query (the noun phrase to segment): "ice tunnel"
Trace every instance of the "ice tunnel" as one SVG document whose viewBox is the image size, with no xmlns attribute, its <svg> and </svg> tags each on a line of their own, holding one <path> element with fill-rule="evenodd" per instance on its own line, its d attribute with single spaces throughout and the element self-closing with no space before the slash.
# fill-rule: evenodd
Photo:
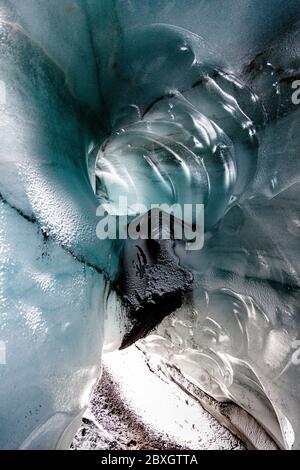
<svg viewBox="0 0 300 470">
<path fill-rule="evenodd" d="M 300 449 L 300 156 L 300 4 L 299 0 L 71 0 L 0 0 L 0 445 L 0 449 L 69 449 L 89 402 L 101 375 L 103 357 L 138 343 L 138 350 L 170 385 L 213 399 L 216 407 L 233 403 L 279 449 Z M 130 352 L 106 361 L 121 375 L 133 358 Z"/>
</svg>

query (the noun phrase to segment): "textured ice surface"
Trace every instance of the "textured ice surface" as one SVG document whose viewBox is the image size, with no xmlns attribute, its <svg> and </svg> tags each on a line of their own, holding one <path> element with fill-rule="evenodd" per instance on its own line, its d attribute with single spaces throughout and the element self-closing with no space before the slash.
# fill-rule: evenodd
<svg viewBox="0 0 300 470">
<path fill-rule="evenodd" d="M 295 340 L 299 339 L 299 140 L 300 108 L 292 103 L 292 81 L 299 79 L 300 53 L 300 6 L 298 1 L 238 0 L 107 1 L 89 0 L 0 0 L 0 79 L 6 90 L 0 105 L 0 222 L 0 342 L 5 345 L 6 364 L 0 364 L 0 448 L 50 448 L 68 446 L 99 374 L 104 330 L 114 331 L 105 342 L 111 347 L 123 341 L 109 321 L 125 310 L 130 321 L 127 342 L 145 333 L 168 313 L 180 306 L 174 315 L 166 318 L 148 344 L 164 362 L 176 366 L 185 376 L 217 398 L 233 400 L 255 416 L 284 447 L 300 447 L 299 409 L 300 381 Z M 96 238 L 96 205 L 124 194 L 139 202 L 199 202 L 205 204 L 206 231 L 204 248 L 197 253 L 186 251 L 181 243 L 121 244 Z M 111 171 L 103 172 L 105 160 Z"/>
<path fill-rule="evenodd" d="M 138 347 L 133 346 L 123 351 L 115 351 L 103 357 L 103 373 L 100 381 L 94 392 L 87 412 L 84 416 L 82 427 L 71 446 L 78 449 L 139 450 L 144 449 L 169 450 L 196 449 L 212 449 L 241 450 L 245 448 L 240 441 L 203 409 L 199 401 L 179 388 L 176 383 L 154 374 L 154 364 L 149 365 L 145 355 Z M 139 381 L 134 380 L 138 374 Z M 145 395 L 145 388 L 149 393 Z"/>
</svg>

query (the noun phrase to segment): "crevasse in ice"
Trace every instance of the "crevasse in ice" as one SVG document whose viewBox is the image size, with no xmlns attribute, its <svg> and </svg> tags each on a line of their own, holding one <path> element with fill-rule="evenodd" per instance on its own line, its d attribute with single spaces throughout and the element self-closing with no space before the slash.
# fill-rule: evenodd
<svg viewBox="0 0 300 470">
<path fill-rule="evenodd" d="M 0 5 L 0 77 L 2 88 L 0 132 L 1 298 L 0 340 L 6 355 L 0 365 L 0 447 L 5 448 L 65 448 L 75 432 L 100 372 L 102 347 L 123 347 L 149 332 L 160 320 L 164 320 L 144 342 L 144 347 L 158 356 L 162 364 L 178 368 L 185 377 L 219 400 L 232 400 L 250 412 L 284 448 L 299 448 L 299 369 L 297 352 L 299 333 L 299 138 L 300 108 L 292 102 L 293 84 L 299 77 L 300 42 L 300 4 L 296 1 L 273 0 L 181 1 L 78 1 L 1 0 Z M 96 209 L 101 201 L 113 205 L 120 195 L 149 206 L 154 203 L 202 203 L 205 208 L 205 236 L 203 249 L 189 252 L 181 241 L 124 241 L 98 240 Z M 121 336 L 115 323 L 120 315 L 125 330 Z"/>
</svg>

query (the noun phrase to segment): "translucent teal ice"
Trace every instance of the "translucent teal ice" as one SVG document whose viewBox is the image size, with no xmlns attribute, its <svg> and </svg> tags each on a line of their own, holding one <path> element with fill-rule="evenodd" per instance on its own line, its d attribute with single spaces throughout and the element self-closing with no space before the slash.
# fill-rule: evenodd
<svg viewBox="0 0 300 470">
<path fill-rule="evenodd" d="M 0 448 L 67 448 L 76 431 L 100 373 L 103 341 L 110 342 L 107 331 L 123 307 L 114 290 L 119 276 L 123 244 L 100 240 L 96 236 L 98 202 L 114 203 L 120 194 L 142 203 L 203 203 L 205 207 L 205 245 L 197 254 L 187 251 L 179 241 L 170 246 L 181 270 L 189 272 L 193 281 L 184 297 L 182 305 L 157 328 L 156 335 L 146 338 L 147 347 L 159 356 L 164 365 L 176 366 L 187 378 L 220 400 L 233 400 L 255 416 L 283 448 L 300 448 L 300 377 L 298 359 L 300 261 L 299 257 L 300 107 L 292 103 L 292 83 L 300 78 L 300 6 L 297 0 L 164 0 L 0 0 L 0 283 L 0 341 L 5 350 L 5 364 L 0 364 Z M 166 279 L 160 283 L 162 293 L 170 288 Z M 118 338 L 118 324 L 113 336 Z"/>
</svg>

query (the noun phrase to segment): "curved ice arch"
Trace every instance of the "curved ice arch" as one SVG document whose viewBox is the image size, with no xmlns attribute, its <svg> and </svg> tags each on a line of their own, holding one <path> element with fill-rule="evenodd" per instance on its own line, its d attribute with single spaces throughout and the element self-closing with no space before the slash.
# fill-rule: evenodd
<svg viewBox="0 0 300 470">
<path fill-rule="evenodd" d="M 38 0 L 25 2 L 1 1 L 1 73 L 6 84 L 6 104 L 1 104 L 1 192 L 1 331 L 5 337 L 8 368 L 1 367 L 1 416 L 2 420 L 1 447 L 65 447 L 70 439 L 99 373 L 103 330 L 101 304 L 103 297 L 103 276 L 114 272 L 115 260 L 107 267 L 107 255 L 111 255 L 111 246 L 99 242 L 94 235 L 96 203 L 85 164 L 88 151 L 101 134 L 106 136 L 115 125 L 114 117 L 123 105 L 132 104 L 132 84 L 115 77 L 116 64 L 114 58 L 120 56 L 124 37 L 132 41 L 135 35 L 125 33 L 134 25 L 145 26 L 150 23 L 169 23 L 177 27 L 194 32 L 187 37 L 207 57 L 209 44 L 209 63 L 221 66 L 219 56 L 261 98 L 271 118 L 261 141 L 258 171 L 252 187 L 255 197 L 229 211 L 198 261 L 183 260 L 196 277 L 195 298 L 205 290 L 210 298 L 221 296 L 224 288 L 244 297 L 262 309 L 279 335 L 272 334 L 276 347 L 282 344 L 288 346 L 280 358 L 287 359 L 291 347 L 291 333 L 297 336 L 298 274 L 297 250 L 298 164 L 296 158 L 299 114 L 297 109 L 290 110 L 289 89 L 290 81 L 297 76 L 298 53 L 298 27 L 291 27 L 299 18 L 299 2 L 265 2 L 231 1 L 220 7 L 220 2 L 210 2 L 203 11 L 203 3 L 193 2 L 185 9 L 180 0 L 162 9 L 160 3 L 120 2 L 63 2 L 52 0 L 46 3 Z M 288 362 L 274 388 L 265 391 L 281 422 L 286 446 L 298 446 L 297 391 L 297 369 Z M 168 75 L 159 67 L 152 76 L 156 75 L 156 84 Z M 239 356 L 241 349 L 235 347 L 222 353 Z M 78 103 L 78 97 L 93 110 L 86 113 Z M 253 229 L 253 220 L 258 234 L 255 240 L 247 236 Z M 280 102 L 276 101 L 278 80 L 281 84 Z M 275 29 L 279 38 L 272 50 Z M 292 55 L 286 55 L 284 44 L 288 44 Z M 255 261 L 255 266 L 245 255 L 250 254 Z M 35 367 L 38 351 L 41 365 Z M 220 315 L 219 306 L 212 315 Z M 271 153 L 273 157 L 271 166 L 268 157 Z M 269 351 L 273 361 L 273 345 Z M 93 127 L 98 118 L 101 125 Z M 285 341 L 279 340 L 287 332 Z M 257 357 L 252 366 L 257 368 Z"/>
</svg>

